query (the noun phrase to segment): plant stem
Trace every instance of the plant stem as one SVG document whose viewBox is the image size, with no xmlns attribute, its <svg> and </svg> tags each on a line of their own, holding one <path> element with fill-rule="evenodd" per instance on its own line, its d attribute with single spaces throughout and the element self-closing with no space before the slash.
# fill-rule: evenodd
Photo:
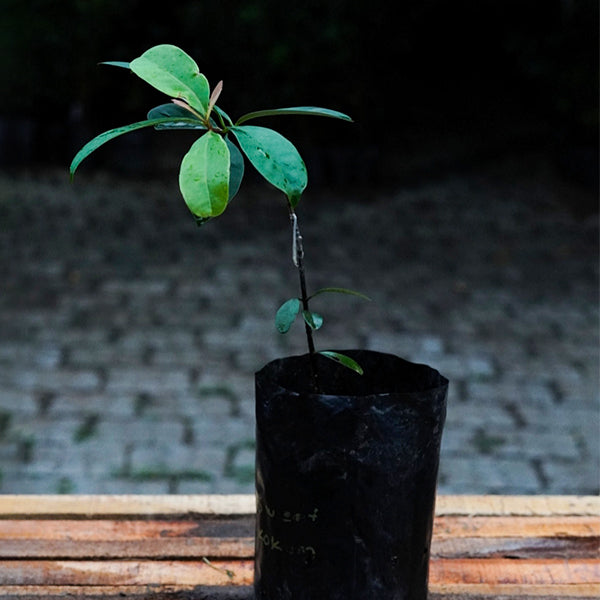
<svg viewBox="0 0 600 600">
<path fill-rule="evenodd" d="M 292 245 L 293 251 L 292 258 L 295 266 L 297 267 L 299 275 L 302 307 L 304 311 L 309 311 L 309 299 L 307 291 L 306 278 L 304 263 L 304 256 L 303 239 L 299 229 L 297 216 L 292 207 L 289 205 L 290 217 L 292 224 Z M 319 391 L 317 366 L 315 357 L 316 355 L 312 329 L 305 319 L 305 330 L 309 354 L 312 386 L 316 393 Z"/>
</svg>

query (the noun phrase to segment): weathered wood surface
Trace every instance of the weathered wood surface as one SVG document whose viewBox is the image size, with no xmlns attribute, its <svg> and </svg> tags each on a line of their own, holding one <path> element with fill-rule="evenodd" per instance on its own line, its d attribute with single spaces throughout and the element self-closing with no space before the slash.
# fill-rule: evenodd
<svg viewBox="0 0 600 600">
<path fill-rule="evenodd" d="M 253 496 L 0 496 L 0 598 L 68 598 L 102 599 L 130 598 L 206 600 L 248 600 L 252 599 L 254 503 Z M 440 496 L 437 503 L 430 573 L 431 600 L 599 598 L 600 594 L 600 497 L 574 497 Z"/>
</svg>

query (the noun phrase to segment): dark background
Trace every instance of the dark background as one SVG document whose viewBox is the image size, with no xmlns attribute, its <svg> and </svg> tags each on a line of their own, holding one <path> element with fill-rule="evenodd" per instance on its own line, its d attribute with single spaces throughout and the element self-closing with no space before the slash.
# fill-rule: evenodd
<svg viewBox="0 0 600 600">
<path fill-rule="evenodd" d="M 2 0 L 0 130 L 0 167 L 27 164 L 67 165 L 80 145 L 103 130 L 145 118 L 146 111 L 166 98 L 126 71 L 96 64 L 105 60 L 131 60 L 153 45 L 166 42 L 180 46 L 196 60 L 213 87 L 220 78 L 226 84 L 219 103 L 233 118 L 251 110 L 294 105 L 320 105 L 345 111 L 357 121 L 353 126 L 322 119 L 278 118 L 270 124 L 288 134 L 315 165 L 316 180 L 353 178 L 371 182 L 474 163 L 504 152 L 546 151 L 563 174 L 590 188 L 597 186 L 598 82 L 598 3 L 594 0 L 477 0 L 406 0 L 299 1 L 263 0 L 179 1 L 151 6 L 146 0 Z M 159 134 L 143 132 L 98 153 L 88 169 L 107 165 L 138 174 L 140 170 L 161 167 L 155 152 L 136 161 L 132 149 L 144 154 Z M 165 152 L 176 133 L 160 133 Z"/>
</svg>

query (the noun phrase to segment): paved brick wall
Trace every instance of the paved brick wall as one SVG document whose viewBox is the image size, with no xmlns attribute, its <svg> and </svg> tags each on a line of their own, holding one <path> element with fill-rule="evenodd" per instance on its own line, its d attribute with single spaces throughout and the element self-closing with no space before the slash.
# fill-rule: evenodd
<svg viewBox="0 0 600 600">
<path fill-rule="evenodd" d="M 172 180 L 120 180 L 83 170 L 72 186 L 62 171 L 0 173 L 0 493 L 173 493 L 251 492 L 253 488 L 253 372 L 273 357 L 305 351 L 300 326 L 283 337 L 274 330 L 273 317 L 278 304 L 296 293 L 296 275 L 290 260 L 288 221 L 281 197 L 265 187 L 252 187 L 241 193 L 223 217 L 197 230 Z M 327 319 L 316 338 L 318 347 L 369 347 L 433 365 L 451 380 L 448 418 L 443 443 L 439 491 L 447 493 L 598 493 L 599 483 L 598 228 L 596 218 L 575 218 L 567 208 L 584 193 L 555 177 L 542 160 L 524 157 L 465 174 L 382 190 L 354 189 L 307 192 L 299 213 L 304 232 L 311 288 L 332 285 L 352 287 L 372 296 L 371 304 L 350 297 L 319 298 L 313 307 Z"/>
</svg>

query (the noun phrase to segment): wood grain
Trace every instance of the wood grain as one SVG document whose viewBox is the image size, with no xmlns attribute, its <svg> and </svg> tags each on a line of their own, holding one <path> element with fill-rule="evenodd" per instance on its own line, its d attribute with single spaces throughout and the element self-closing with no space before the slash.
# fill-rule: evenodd
<svg viewBox="0 0 600 600">
<path fill-rule="evenodd" d="M 131 598 L 205 600 L 251 600 L 252 594 L 254 539 L 254 500 L 253 496 L 0 496 L 0 597 L 4 599 L 81 597 L 87 599 Z M 440 496 L 437 503 L 430 567 L 430 600 L 523 599 L 600 598 L 600 499 L 587 497 Z"/>
<path fill-rule="evenodd" d="M 151 516 L 193 514 L 204 515 L 228 515 L 251 514 L 255 512 L 255 495 L 66 495 L 62 496 L 46 495 L 0 495 L 0 518 L 47 516 L 51 517 L 62 516 L 100 517 L 109 516 Z M 449 495 L 437 497 L 436 515 L 523 516 L 563 515 L 600 516 L 600 497 L 592 496 L 496 496 Z"/>
</svg>

